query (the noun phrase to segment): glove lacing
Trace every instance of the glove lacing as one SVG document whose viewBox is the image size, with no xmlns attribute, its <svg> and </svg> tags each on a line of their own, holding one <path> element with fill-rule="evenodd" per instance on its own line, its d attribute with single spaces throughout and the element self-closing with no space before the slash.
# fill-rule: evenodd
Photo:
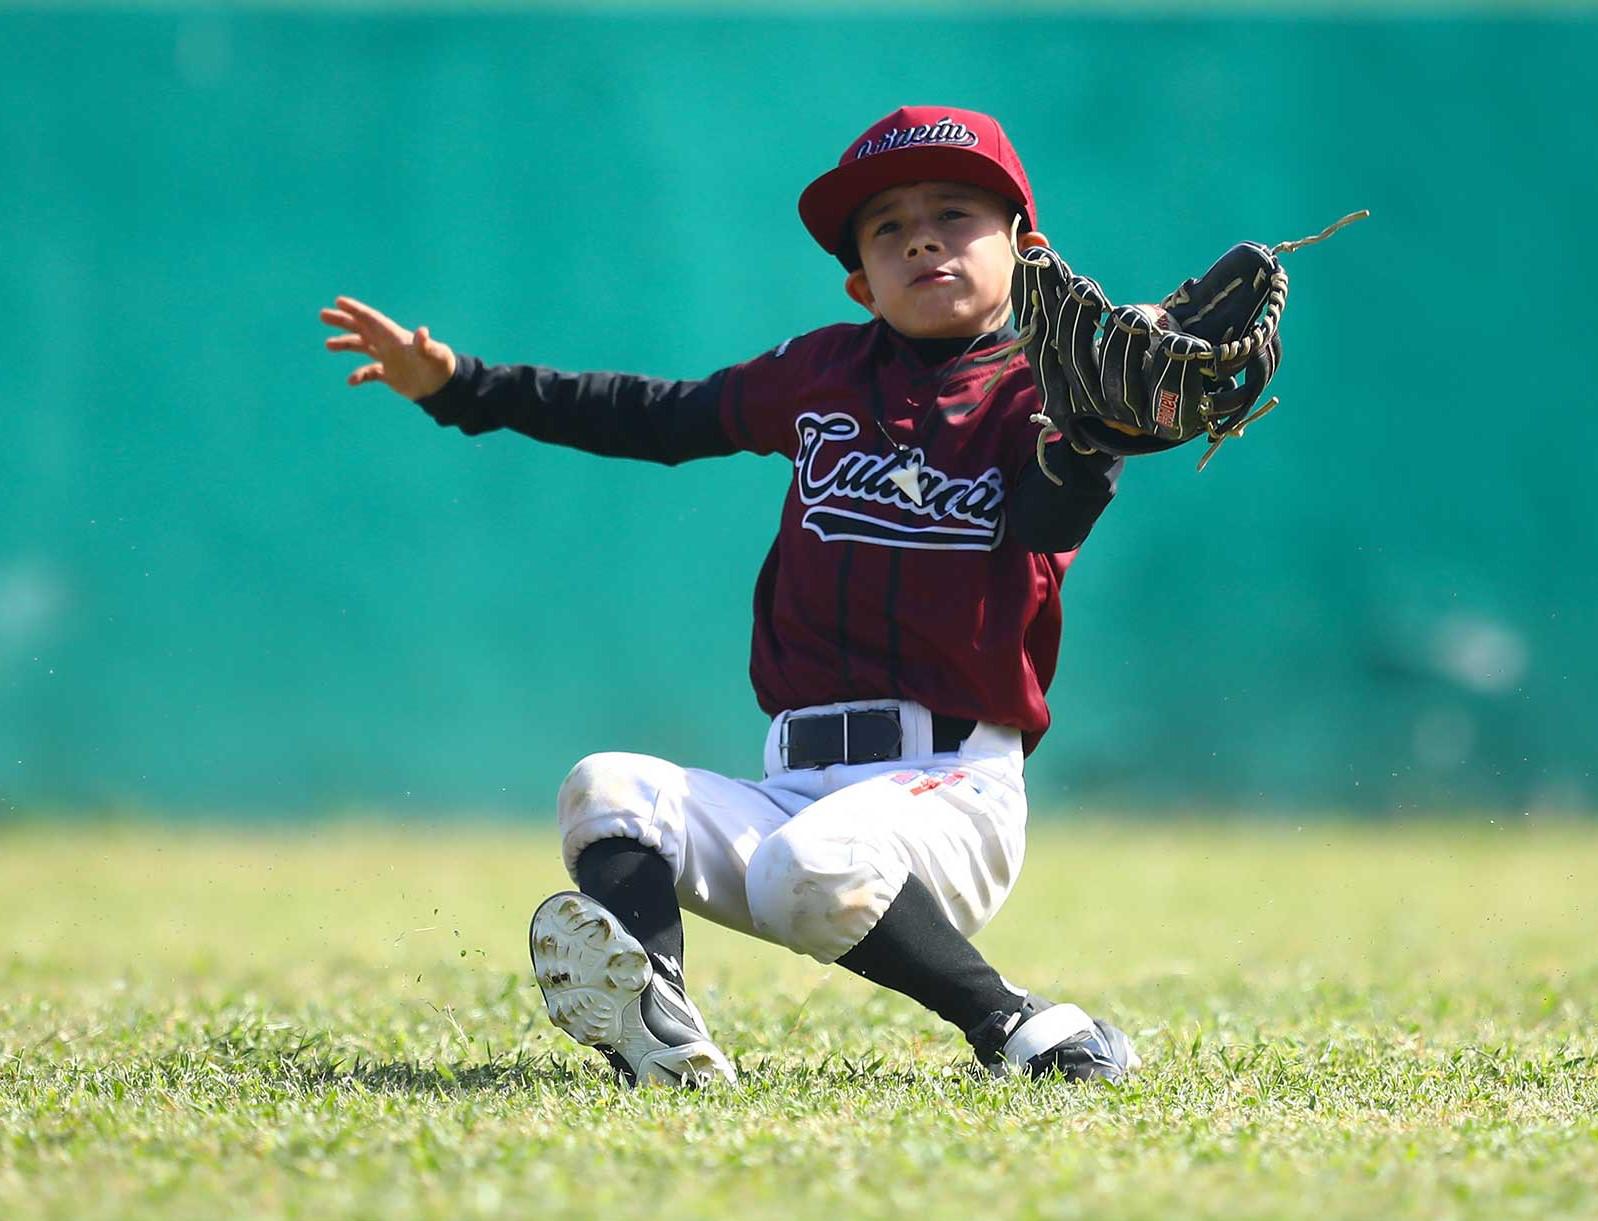
<svg viewBox="0 0 1598 1221">
<path fill-rule="evenodd" d="M 1037 318 L 1042 306 L 1042 296 L 1034 289 L 1029 292 L 1023 307 L 1024 317 L 1017 315 L 1018 336 L 1011 343 L 990 353 L 972 358 L 972 363 L 1003 361 L 983 385 L 982 392 L 987 394 L 1004 375 L 1014 357 L 1022 352 L 1037 335 Z M 1056 486 L 1064 486 L 1063 480 L 1050 469 L 1045 458 L 1045 446 L 1062 435 L 1047 413 L 1047 385 L 1045 381 L 1040 402 L 1040 410 L 1029 416 L 1029 422 L 1040 427 L 1036 442 L 1036 459 L 1041 470 Z M 1031 266 L 1048 266 L 1048 257 L 1019 248 L 1018 237 L 1021 216 L 1018 212 L 1012 219 L 1009 236 L 1012 254 L 1017 262 Z M 1062 258 L 1060 262 L 1067 275 L 1072 274 Z"/>
</svg>

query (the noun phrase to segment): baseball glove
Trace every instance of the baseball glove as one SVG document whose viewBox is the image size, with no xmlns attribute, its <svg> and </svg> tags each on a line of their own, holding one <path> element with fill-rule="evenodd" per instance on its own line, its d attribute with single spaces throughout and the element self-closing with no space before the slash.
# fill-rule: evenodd
<svg viewBox="0 0 1598 1221">
<path fill-rule="evenodd" d="M 1012 295 L 1019 337 L 1010 350 L 1026 353 L 1039 397 L 1039 462 L 1046 474 L 1059 483 L 1044 459 L 1044 444 L 1061 434 L 1079 451 L 1131 455 L 1163 451 L 1204 435 L 1211 444 L 1198 464 L 1201 471 L 1220 444 L 1275 407 L 1275 397 L 1255 408 L 1282 360 L 1280 325 L 1289 283 L 1279 256 L 1325 238 L 1368 212 L 1343 217 L 1318 235 L 1269 247 L 1248 241 L 1234 246 L 1200 277 L 1185 281 L 1158 305 L 1113 306 L 1095 280 L 1075 273 L 1057 252 L 1045 246 L 1017 251 Z"/>
</svg>

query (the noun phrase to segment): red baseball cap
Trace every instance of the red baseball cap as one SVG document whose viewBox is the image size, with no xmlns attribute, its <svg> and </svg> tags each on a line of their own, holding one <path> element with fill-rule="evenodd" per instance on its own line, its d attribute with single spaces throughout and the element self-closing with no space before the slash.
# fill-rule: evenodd
<svg viewBox="0 0 1598 1221">
<path fill-rule="evenodd" d="M 860 264 L 847 226 L 857 209 L 872 196 L 888 188 L 921 181 L 953 181 L 981 187 L 1014 202 L 1024 212 L 1023 227 L 1036 229 L 1035 203 L 1022 163 L 997 120 L 983 113 L 942 107 L 912 106 L 901 108 L 872 125 L 846 148 L 836 167 L 813 181 L 801 195 L 798 206 L 802 222 L 818 243 L 852 270 Z"/>
</svg>

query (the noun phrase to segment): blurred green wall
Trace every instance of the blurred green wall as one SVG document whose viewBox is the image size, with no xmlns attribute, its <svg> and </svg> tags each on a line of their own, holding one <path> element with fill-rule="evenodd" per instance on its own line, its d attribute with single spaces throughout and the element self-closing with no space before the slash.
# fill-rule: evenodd
<svg viewBox="0 0 1598 1221">
<path fill-rule="evenodd" d="M 483 357 L 696 377 L 851 312 L 836 267 L 810 245 L 795 216 L 796 194 L 864 124 L 902 102 L 949 102 L 999 114 L 1027 161 L 1049 236 L 1116 299 L 1149 299 L 1205 266 L 1234 240 L 1297 238 L 1362 205 L 1376 218 L 1294 258 L 1280 411 L 1195 476 L 1195 451 L 1137 461 L 1066 583 L 1064 661 L 1051 695 L 1057 723 L 1030 767 L 1034 806 L 1050 808 L 1237 806 L 1299 811 L 1540 810 L 1593 804 L 1598 670 L 1598 529 L 1591 300 L 1598 273 L 1593 76 L 1598 25 L 1585 17 L 1359 18 L 890 14 L 814 18 L 420 11 L 388 15 L 153 10 L 0 13 L 0 796 L 11 807 L 286 813 L 344 808 L 543 811 L 568 764 L 593 749 L 630 748 L 736 773 L 757 773 L 763 724 L 745 679 L 750 589 L 781 505 L 784 462 L 740 457 L 667 470 L 542 448 L 511 434 L 465 439 L 380 388 L 346 389 L 347 361 L 322 352 L 317 307 L 348 291 Z"/>
</svg>

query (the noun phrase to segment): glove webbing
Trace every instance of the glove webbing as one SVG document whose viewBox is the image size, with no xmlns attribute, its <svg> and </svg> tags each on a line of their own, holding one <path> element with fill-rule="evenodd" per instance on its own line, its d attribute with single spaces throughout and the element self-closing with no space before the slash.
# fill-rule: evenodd
<svg viewBox="0 0 1598 1221">
<path fill-rule="evenodd" d="M 1287 297 L 1288 281 L 1284 270 L 1279 269 L 1271 275 L 1269 289 L 1261 318 L 1249 332 L 1238 340 L 1218 345 L 1213 351 L 1217 367 L 1243 363 L 1273 338 L 1277 332 Z M 1280 242 L 1270 248 L 1273 255 L 1287 254 L 1326 239 L 1345 226 L 1370 215 L 1369 210 L 1358 210 L 1337 220 L 1317 234 L 1291 241 Z"/>
</svg>

